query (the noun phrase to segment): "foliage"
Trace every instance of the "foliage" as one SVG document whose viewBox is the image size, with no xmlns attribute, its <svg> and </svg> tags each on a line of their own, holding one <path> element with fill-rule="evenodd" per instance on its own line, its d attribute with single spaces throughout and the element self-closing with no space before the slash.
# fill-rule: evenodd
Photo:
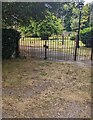
<svg viewBox="0 0 93 120">
<path fill-rule="evenodd" d="M 51 14 L 51 20 L 53 16 L 53 15 L 57 17 L 55 18 L 60 18 L 62 21 L 62 25 L 66 31 L 72 31 L 70 30 L 76 31 L 78 28 L 79 10 L 76 4 L 74 3 L 78 0 L 72 0 L 75 2 L 62 2 L 64 3 L 58 2 L 3 2 L 2 5 L 2 23 L 3 27 L 7 27 L 18 26 L 18 27 L 20 26 L 22 33 L 28 35 L 32 36 L 37 36 L 37 34 L 41 34 L 38 31 L 37 27 L 40 26 L 45 25 L 46 21 L 46 16 L 50 16 L 48 14 L 49 11 Z M 90 25 L 90 6 L 88 3 L 86 6 L 85 4 L 82 10 L 81 25 L 81 29 L 83 29 L 89 27 Z M 51 27 L 55 27 L 51 24 L 52 25 Z M 45 26 L 44 30 L 46 28 Z M 49 29 L 53 30 L 51 28 Z M 39 29 L 41 29 L 40 27 Z M 50 21 L 50 18 L 49 19 Z"/>
<path fill-rule="evenodd" d="M 2 12 L 3 26 L 5 27 L 10 26 L 10 27 L 14 25 L 28 25 L 29 18 L 32 17 L 33 19 L 38 21 L 44 19 L 46 13 L 46 9 L 45 4 L 44 2 L 3 2 L 2 5 Z"/>
<path fill-rule="evenodd" d="M 80 27 L 82 29 L 86 28 L 90 26 L 90 6 L 91 5 L 88 4 L 84 5 L 82 10 L 81 13 L 81 19 L 80 24 L 81 22 Z M 77 9 L 77 6 L 74 6 L 72 12 L 73 13 L 71 19 L 70 23 L 71 21 L 71 28 L 74 32 L 75 31 L 78 29 L 79 20 L 79 16 L 80 12 L 78 7 Z"/>
<path fill-rule="evenodd" d="M 81 26 L 82 24 L 81 28 L 84 28 L 82 29 L 90 27 L 90 6 L 91 5 L 87 4 L 83 7 L 82 13 Z"/>
<path fill-rule="evenodd" d="M 19 39 L 20 39 L 20 33 L 17 31 L 13 29 L 2 29 L 2 58 L 7 59 L 11 57 L 16 49 L 17 44 Z"/>
<path fill-rule="evenodd" d="M 53 34 L 57 34 L 60 33 L 58 34 L 62 33 L 62 26 L 61 19 L 59 19 L 51 13 L 49 12 L 45 19 L 39 24 L 38 25 L 38 35 L 41 36 L 42 40 L 44 38 L 45 39 L 49 39 L 47 38 Z"/>
<path fill-rule="evenodd" d="M 70 36 L 70 40 L 75 40 L 76 36 L 74 33 L 71 33 Z"/>
<path fill-rule="evenodd" d="M 19 29 L 21 32 L 23 36 L 27 36 L 31 37 L 32 36 L 36 37 L 37 35 L 37 28 L 38 22 L 37 22 L 31 18 L 30 17 L 29 24 L 28 26 L 20 26 Z"/>
<path fill-rule="evenodd" d="M 80 34 L 82 43 L 86 45 L 86 47 L 91 47 L 92 43 L 91 35 L 93 32 L 93 26 L 92 28 L 90 27 L 88 28 L 86 28 L 80 31 Z"/>
<path fill-rule="evenodd" d="M 24 26 L 20 27 L 20 31 L 24 34 L 22 35 L 29 36 L 33 36 L 35 37 L 39 36 L 43 39 L 49 39 L 47 38 L 53 34 L 62 34 L 62 23 L 60 18 L 58 18 L 50 12 L 47 12 L 47 14 L 44 20 L 43 20 L 39 22 L 36 21 L 31 18 L 30 17 L 29 25 L 28 26 Z"/>
</svg>

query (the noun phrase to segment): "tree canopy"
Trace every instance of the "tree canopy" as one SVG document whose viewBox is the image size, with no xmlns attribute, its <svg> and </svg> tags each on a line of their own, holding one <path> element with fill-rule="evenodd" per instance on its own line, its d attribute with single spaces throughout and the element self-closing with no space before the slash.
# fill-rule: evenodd
<svg viewBox="0 0 93 120">
<path fill-rule="evenodd" d="M 75 32 L 78 28 L 79 10 L 76 3 L 74 2 L 63 2 L 65 3 L 57 2 L 3 2 L 2 5 L 2 23 L 3 27 L 20 26 L 22 31 L 26 33 L 29 32 L 31 32 L 33 34 L 40 34 L 36 28 L 38 27 L 38 29 L 42 31 L 42 29 L 51 29 L 51 34 L 53 29 L 49 28 L 46 28 L 46 26 L 50 26 L 54 28 L 56 26 L 58 26 L 55 24 L 63 24 L 58 28 L 57 29 L 55 33 L 61 29 L 59 28 L 63 29 L 63 28 L 60 27 L 65 27 L 64 28 L 64 30 L 69 31 L 74 30 Z M 81 26 L 82 29 L 90 26 L 90 11 L 90 6 L 88 3 L 86 6 L 85 4 L 82 11 Z M 52 21 L 53 17 L 57 20 L 54 22 Z M 41 26 L 44 25 L 44 28 L 41 29 L 40 26 Z M 60 20 L 58 19 L 61 19 L 61 22 L 59 22 Z M 49 14 L 49 13 L 51 13 L 50 17 Z M 48 22 L 47 23 L 47 24 L 44 23 Z M 58 25 L 59 26 L 61 25 Z"/>
</svg>

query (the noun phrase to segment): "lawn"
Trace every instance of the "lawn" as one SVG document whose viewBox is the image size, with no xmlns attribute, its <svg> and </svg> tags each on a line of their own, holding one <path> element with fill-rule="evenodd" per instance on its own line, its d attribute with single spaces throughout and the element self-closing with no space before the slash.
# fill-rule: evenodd
<svg viewBox="0 0 93 120">
<path fill-rule="evenodd" d="M 3 60 L 3 70 L 2 81 L 3 99 L 3 109 L 2 114 L 3 118 L 39 118 L 43 117 L 44 118 L 48 117 L 71 118 L 90 118 L 91 116 L 91 67 L 83 63 L 73 62 L 55 62 L 46 60 L 39 60 L 33 59 L 29 58 L 31 59 L 19 59 Z"/>
</svg>

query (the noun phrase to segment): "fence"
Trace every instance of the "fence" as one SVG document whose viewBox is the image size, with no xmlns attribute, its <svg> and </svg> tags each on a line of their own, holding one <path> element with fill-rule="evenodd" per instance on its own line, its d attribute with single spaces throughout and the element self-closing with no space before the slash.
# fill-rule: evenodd
<svg viewBox="0 0 93 120">
<path fill-rule="evenodd" d="M 75 60 L 75 52 L 76 44 L 75 40 L 70 40 L 70 38 L 68 37 L 64 37 L 64 38 L 60 36 L 52 36 L 54 37 L 50 37 L 49 40 L 41 40 L 41 38 L 36 38 L 26 37 L 22 37 L 20 40 L 20 54 L 26 57 L 32 57 L 37 58 L 46 59 L 53 60 L 51 59 L 62 60 Z M 92 58 L 92 48 L 89 48 L 84 45 L 80 40 L 79 42 L 79 46 L 81 47 L 77 48 L 76 55 L 76 60 L 91 60 Z"/>
</svg>

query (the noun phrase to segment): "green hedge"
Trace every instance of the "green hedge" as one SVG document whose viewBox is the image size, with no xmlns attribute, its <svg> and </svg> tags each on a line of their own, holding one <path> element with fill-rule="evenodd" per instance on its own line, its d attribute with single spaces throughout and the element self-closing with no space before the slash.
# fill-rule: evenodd
<svg viewBox="0 0 93 120">
<path fill-rule="evenodd" d="M 80 35 L 82 43 L 85 44 L 86 47 L 93 47 L 91 46 L 93 41 L 92 42 L 91 36 L 93 33 L 93 27 L 91 28 L 86 28 L 80 31 Z"/>
<path fill-rule="evenodd" d="M 18 47 L 18 41 L 20 38 L 20 33 L 17 31 L 13 29 L 2 29 L 2 57 L 3 59 L 7 59 L 11 57 L 13 54 L 15 50 L 16 52 L 16 48 Z"/>
<path fill-rule="evenodd" d="M 75 40 L 76 38 L 75 34 L 71 33 L 70 36 L 70 40 Z"/>
</svg>

